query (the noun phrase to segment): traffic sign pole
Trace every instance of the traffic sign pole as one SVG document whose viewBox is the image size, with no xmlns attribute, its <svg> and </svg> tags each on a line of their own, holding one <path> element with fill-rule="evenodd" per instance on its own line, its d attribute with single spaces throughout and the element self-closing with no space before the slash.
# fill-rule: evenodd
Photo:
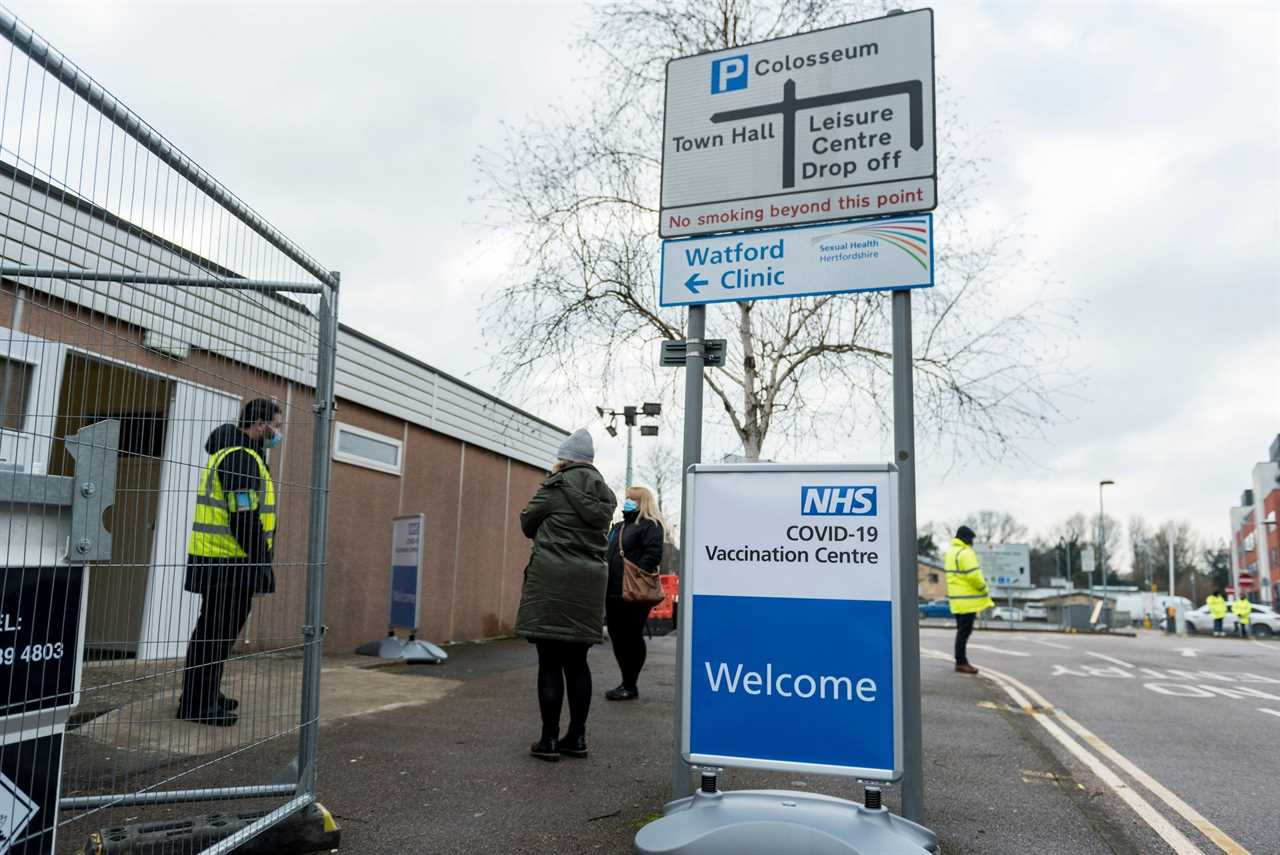
<svg viewBox="0 0 1280 855">
<path fill-rule="evenodd" d="M 687 575 L 685 571 L 690 560 L 689 537 L 689 509 L 687 481 L 690 467 L 701 462 L 704 370 L 704 350 L 706 305 L 689 306 L 686 333 L 684 438 L 683 445 L 681 530 L 681 582 Z M 683 758 L 680 742 L 683 719 L 683 672 L 688 652 L 684 649 L 683 636 L 682 632 L 677 636 L 674 683 L 672 754 L 672 800 L 684 798 L 692 794 L 690 768 Z M 681 596 L 676 604 L 676 625 L 680 626 L 691 606 L 688 596 Z"/>
<path fill-rule="evenodd" d="M 917 560 L 911 300 L 911 290 L 901 290 L 892 292 L 893 354 L 893 382 L 895 461 L 898 468 L 899 581 L 901 602 L 902 642 L 901 646 L 903 754 L 902 814 L 905 818 L 917 823 L 924 822 L 924 806 L 920 650 L 917 598 Z"/>
</svg>

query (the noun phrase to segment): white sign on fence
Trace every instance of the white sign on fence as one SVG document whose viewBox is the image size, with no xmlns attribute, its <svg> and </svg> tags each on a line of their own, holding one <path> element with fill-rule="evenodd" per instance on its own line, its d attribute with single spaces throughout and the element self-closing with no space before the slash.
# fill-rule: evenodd
<svg viewBox="0 0 1280 855">
<path fill-rule="evenodd" d="M 660 235 L 670 237 L 931 210 L 936 206 L 935 116 L 932 9 L 921 10 L 675 60 L 667 66 Z"/>
<path fill-rule="evenodd" d="M 663 247 L 660 302 L 663 306 L 766 299 L 849 292 L 928 287 L 933 286 L 932 214 L 852 223 L 835 223 L 744 234 L 665 241 Z"/>
<path fill-rule="evenodd" d="M 681 750 L 688 763 L 851 775 L 880 780 L 898 780 L 902 771 L 901 628 L 897 566 L 896 471 L 889 466 L 755 464 L 730 466 L 696 465 L 687 479 L 690 529 L 681 629 L 689 660 L 683 674 Z"/>
</svg>

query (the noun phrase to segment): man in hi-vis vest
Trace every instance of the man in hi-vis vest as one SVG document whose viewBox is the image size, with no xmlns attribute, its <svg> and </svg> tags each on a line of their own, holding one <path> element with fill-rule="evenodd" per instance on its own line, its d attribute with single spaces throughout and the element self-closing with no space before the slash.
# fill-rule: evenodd
<svg viewBox="0 0 1280 855">
<path fill-rule="evenodd" d="M 201 610 L 186 653 L 183 685 L 177 717 L 210 726 L 233 726 L 237 721 L 238 700 L 222 695 L 221 686 L 224 664 L 248 617 L 254 595 L 274 593 L 275 585 L 272 567 L 276 509 L 275 487 L 266 462 L 266 449 L 278 446 L 283 439 L 281 407 L 270 399 L 254 399 L 244 405 L 238 424 L 225 423 L 213 431 L 204 445 L 209 457 L 199 477 L 194 520 L 189 540 L 185 590 L 202 595 Z"/>
<path fill-rule="evenodd" d="M 967 657 L 967 642 L 973 630 L 976 617 L 979 612 L 994 605 L 981 569 L 979 560 L 972 546 L 976 535 L 969 527 L 961 525 L 944 556 L 944 565 L 947 581 L 949 607 L 957 622 L 954 654 L 955 658 L 955 671 L 968 674 L 975 674 L 979 671 L 969 663 Z"/>
</svg>

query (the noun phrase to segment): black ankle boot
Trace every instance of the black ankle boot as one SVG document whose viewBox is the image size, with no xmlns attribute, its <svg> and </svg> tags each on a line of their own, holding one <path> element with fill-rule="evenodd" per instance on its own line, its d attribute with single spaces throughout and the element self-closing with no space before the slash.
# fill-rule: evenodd
<svg viewBox="0 0 1280 855">
<path fill-rule="evenodd" d="M 637 699 L 639 694 L 637 688 L 620 685 L 619 686 L 606 692 L 605 695 L 606 699 L 612 701 L 620 701 Z"/>
<path fill-rule="evenodd" d="M 589 755 L 584 733 L 575 733 L 569 730 L 563 738 L 558 741 L 558 751 L 562 755 L 574 758 L 583 759 Z"/>
<path fill-rule="evenodd" d="M 555 737 L 542 737 L 539 741 L 534 743 L 530 749 L 530 754 L 534 757 L 543 760 L 553 762 L 558 761 L 560 756 L 560 751 L 559 740 Z"/>
</svg>

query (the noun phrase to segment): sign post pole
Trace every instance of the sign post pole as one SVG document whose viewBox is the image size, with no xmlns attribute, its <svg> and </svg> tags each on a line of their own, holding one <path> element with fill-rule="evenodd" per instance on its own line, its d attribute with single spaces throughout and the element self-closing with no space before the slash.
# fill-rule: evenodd
<svg viewBox="0 0 1280 855">
<path fill-rule="evenodd" d="M 691 466 L 701 462 L 704 370 L 704 350 L 706 305 L 689 306 L 686 335 L 685 392 L 682 481 L 681 542 L 681 585 L 687 576 L 685 571 L 690 560 L 688 472 Z M 684 650 L 683 633 L 677 633 L 674 685 L 672 763 L 672 799 L 681 799 L 691 795 L 690 769 L 682 755 L 680 743 L 683 709 L 683 670 L 686 666 L 688 651 Z M 688 597 L 682 596 L 676 605 L 676 626 L 680 625 L 687 614 L 690 606 Z"/>
<path fill-rule="evenodd" d="M 924 821 L 923 761 L 919 624 L 917 602 L 917 563 L 912 342 L 910 290 L 892 291 L 893 353 L 893 383 L 895 462 L 898 468 L 899 567 L 902 629 L 902 687 L 903 765 L 902 812 L 906 819 L 919 823 Z"/>
</svg>

